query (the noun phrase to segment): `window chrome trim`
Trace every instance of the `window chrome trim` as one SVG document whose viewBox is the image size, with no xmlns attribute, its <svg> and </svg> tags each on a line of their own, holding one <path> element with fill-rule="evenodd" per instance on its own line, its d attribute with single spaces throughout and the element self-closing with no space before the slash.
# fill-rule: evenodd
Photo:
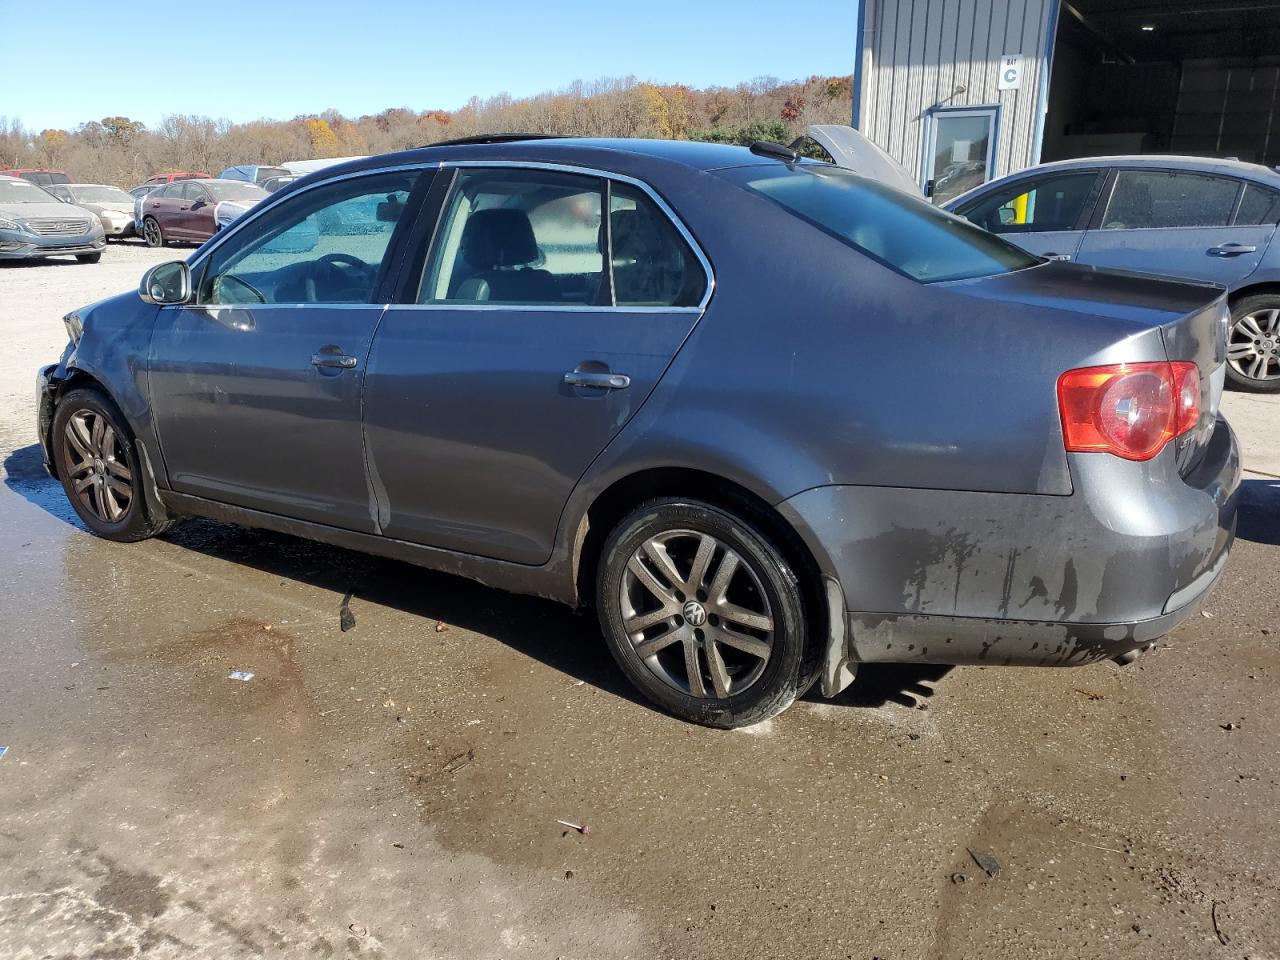
<svg viewBox="0 0 1280 960">
<path fill-rule="evenodd" d="M 715 290 L 716 280 L 712 265 L 691 233 L 667 202 L 646 182 L 627 175 L 596 168 L 554 162 L 509 160 L 444 160 L 408 163 L 365 169 L 323 179 L 283 195 L 273 194 L 218 233 L 188 261 L 192 275 L 220 247 L 242 229 L 290 198 L 315 189 L 351 179 L 412 170 L 478 168 L 532 169 L 591 176 L 628 184 L 644 192 L 658 207 L 682 236 L 702 268 L 706 282 L 703 296 L 696 306 L 634 306 L 566 304 L 415 303 L 381 305 L 371 304 L 346 304 L 347 307 L 377 307 L 381 309 L 472 310 L 496 310 L 541 312 L 703 313 Z M 188 306 L 237 307 L 243 309 L 289 306 L 334 308 L 343 304 L 235 304 L 193 305 Z"/>
<path fill-rule="evenodd" d="M 496 168 L 501 169 L 540 170 L 588 176 L 627 184 L 637 188 L 650 198 L 682 237 L 702 268 L 705 282 L 704 293 L 698 304 L 691 306 L 631 306 L 574 304 L 462 303 L 396 304 L 390 306 L 424 309 L 475 310 L 497 310 L 545 312 L 597 312 L 602 311 L 703 313 L 715 290 L 715 276 L 712 266 L 694 237 L 671 207 L 648 183 L 630 176 L 598 168 L 557 162 L 510 160 L 446 160 L 439 163 L 440 169 Z"/>
</svg>

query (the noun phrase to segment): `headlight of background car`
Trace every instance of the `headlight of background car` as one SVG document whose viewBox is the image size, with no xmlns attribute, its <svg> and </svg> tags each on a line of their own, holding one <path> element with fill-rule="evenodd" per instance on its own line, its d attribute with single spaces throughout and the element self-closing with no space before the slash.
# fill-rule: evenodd
<svg viewBox="0 0 1280 960">
<path fill-rule="evenodd" d="M 24 230 L 23 226 L 15 221 L 3 218 L 0 218 L 0 230 Z"/>
</svg>

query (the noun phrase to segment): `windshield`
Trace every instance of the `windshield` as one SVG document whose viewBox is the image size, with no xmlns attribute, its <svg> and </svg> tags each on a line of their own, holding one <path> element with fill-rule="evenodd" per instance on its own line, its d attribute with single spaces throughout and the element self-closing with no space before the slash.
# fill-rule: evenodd
<svg viewBox="0 0 1280 960">
<path fill-rule="evenodd" d="M 25 203 L 58 202 L 53 196 L 39 187 L 24 180 L 18 179 L 8 180 L 0 179 L 0 204 L 7 203 Z"/>
<path fill-rule="evenodd" d="M 92 185 L 88 186 L 74 186 L 68 188 L 74 200 L 78 202 L 101 203 L 118 202 L 131 203 L 132 199 L 129 195 L 119 188 L 107 186 Z"/>
<path fill-rule="evenodd" d="M 247 183 L 229 182 L 209 182 L 205 184 L 217 201 L 257 201 L 269 195 L 266 191 L 255 185 Z"/>
<path fill-rule="evenodd" d="M 256 171 L 256 180 L 260 183 L 265 180 L 280 176 L 284 176 L 289 175 L 290 171 L 281 167 L 275 167 L 259 166 Z"/>
<path fill-rule="evenodd" d="M 999 238 L 928 203 L 851 172 L 815 164 L 801 164 L 791 168 L 783 165 L 729 168 L 719 175 L 771 200 L 797 216 L 904 275 L 921 282 L 936 282 L 999 274 L 1035 265 L 1041 261 Z"/>
</svg>

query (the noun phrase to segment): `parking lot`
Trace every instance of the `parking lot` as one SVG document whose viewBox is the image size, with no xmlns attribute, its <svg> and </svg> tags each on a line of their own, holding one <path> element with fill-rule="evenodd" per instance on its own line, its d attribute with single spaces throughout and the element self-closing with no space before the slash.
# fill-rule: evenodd
<svg viewBox="0 0 1280 960">
<path fill-rule="evenodd" d="M 33 374 L 63 349 L 63 312 L 136 285 L 144 268 L 187 251 L 149 250 L 136 241 L 110 245 L 100 265 L 56 261 L 0 266 L 0 461 L 0 743 L 10 749 L 0 760 L 0 958 L 484 957 L 794 958 L 1280 957 L 1280 834 L 1274 829 L 1280 786 L 1280 396 L 1230 394 L 1225 403 L 1245 449 L 1246 487 L 1236 550 L 1207 609 L 1128 669 L 1107 663 L 1072 670 L 870 667 L 834 702 L 812 696 L 770 723 L 730 733 L 686 725 L 641 702 L 608 658 L 592 616 L 342 549 L 195 520 L 156 540 L 125 546 L 89 537 L 41 463 L 33 432 Z M 339 605 L 349 591 L 355 628 L 339 630 Z"/>
</svg>

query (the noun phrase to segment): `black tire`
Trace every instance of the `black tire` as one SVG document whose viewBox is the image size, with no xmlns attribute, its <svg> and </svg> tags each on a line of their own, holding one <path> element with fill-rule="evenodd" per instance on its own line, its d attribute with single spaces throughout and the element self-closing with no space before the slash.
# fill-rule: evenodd
<svg viewBox="0 0 1280 960">
<path fill-rule="evenodd" d="M 1232 305 L 1228 342 L 1227 378 L 1235 387 L 1254 392 L 1280 392 L 1280 294 L 1260 294 L 1243 298 Z"/>
<path fill-rule="evenodd" d="M 161 228 L 158 222 L 152 217 L 149 216 L 144 218 L 143 229 L 143 238 L 147 246 L 153 248 L 157 248 L 165 246 L 166 242 Z"/>
<path fill-rule="evenodd" d="M 597 573 L 597 611 L 609 650 L 627 677 L 652 701 L 682 719 L 711 727 L 734 728 L 760 722 L 783 712 L 814 679 L 803 593 L 796 576 L 780 551 L 748 520 L 718 506 L 694 500 L 663 498 L 644 503 L 620 522 L 605 541 Z M 629 637 L 624 620 L 660 614 L 667 605 L 627 568 L 642 548 L 648 553 L 658 537 L 678 574 L 657 584 L 669 591 L 681 614 L 658 622 Z M 742 652 L 722 639 L 728 634 L 740 640 L 739 628 L 716 616 L 714 610 L 745 610 L 754 600 L 771 630 L 741 629 L 769 647 L 768 659 Z M 685 589 L 714 586 L 721 565 L 730 551 L 739 559 L 728 588 L 737 592 L 732 607 L 718 607 L 708 588 L 688 597 L 673 581 L 683 576 Z M 702 578 L 694 578 L 695 557 L 690 554 L 706 535 L 717 544 L 704 563 Z M 640 615 L 625 590 L 646 589 L 659 606 Z M 646 658 L 637 652 L 637 644 L 653 645 L 648 629 L 657 629 L 656 641 L 670 644 Z M 688 680 L 689 646 L 698 669 L 700 691 Z M 720 664 L 720 676 L 730 680 L 718 696 L 710 657 Z M 686 631 L 687 641 L 666 639 L 678 630 Z M 740 681 L 745 684 L 739 692 L 731 688 Z M 705 631 L 693 629 L 695 623 L 705 624 Z"/>
<path fill-rule="evenodd" d="M 147 477 L 142 469 L 133 434 L 115 404 L 97 389 L 74 388 L 58 399 L 52 427 L 52 444 L 57 473 L 71 504 L 90 531 L 103 538 L 120 542 L 134 542 L 155 536 L 171 526 L 168 518 L 153 516 L 148 505 Z M 90 436 L 90 442 L 78 448 L 67 432 L 74 417 L 86 430 L 77 437 Z M 131 488 L 127 503 L 118 491 L 122 483 Z M 100 421 L 105 428 L 100 442 L 96 428 Z M 108 503 L 114 504 L 119 515 L 112 517 Z M 114 438 L 104 432 L 109 426 Z"/>
<path fill-rule="evenodd" d="M 81 263 L 85 263 L 90 264 L 97 263 L 101 260 L 102 252 L 95 252 L 97 253 L 83 254 L 76 255 L 76 260 Z"/>
</svg>

